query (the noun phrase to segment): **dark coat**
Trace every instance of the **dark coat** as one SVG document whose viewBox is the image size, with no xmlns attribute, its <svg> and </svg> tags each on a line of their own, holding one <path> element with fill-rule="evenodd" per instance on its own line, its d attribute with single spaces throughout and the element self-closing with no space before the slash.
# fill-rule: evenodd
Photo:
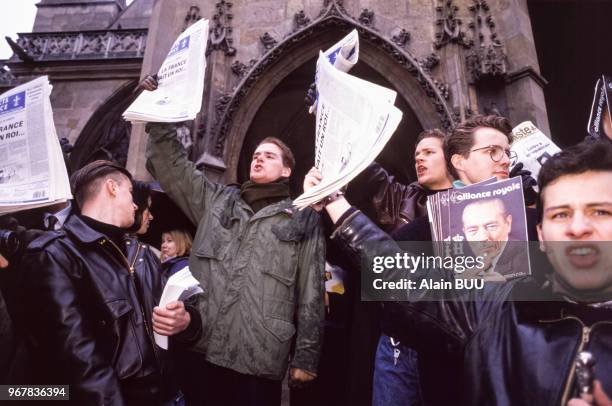
<svg viewBox="0 0 612 406">
<path fill-rule="evenodd" d="M 385 231 L 392 232 L 420 217 L 427 214 L 426 204 L 428 195 L 437 192 L 427 190 L 417 182 L 406 184 L 399 182 L 380 165 L 375 162 L 371 164 L 350 183 L 347 192 L 348 199 L 361 209 L 373 214 L 372 219 Z"/>
<path fill-rule="evenodd" d="M 151 322 L 153 306 L 158 303 L 162 288 L 161 274 L 144 265 L 143 247 L 127 240 L 126 247 L 135 246 L 135 252 L 129 249 L 131 262 L 109 238 L 91 228 L 77 216 L 70 216 L 62 231 L 46 233 L 30 244 L 23 260 L 24 287 L 35 300 L 26 302 L 27 339 L 38 361 L 35 380 L 42 383 L 70 384 L 70 402 L 91 405 L 157 404 L 169 396 L 163 391 L 164 385 L 153 339 Z"/>
<path fill-rule="evenodd" d="M 605 392 L 612 393 L 612 310 L 592 307 L 565 301 L 531 278 L 520 278 L 503 284 L 487 284 L 484 289 L 471 292 L 468 300 L 444 296 L 442 300 L 416 300 L 399 307 L 396 314 L 397 325 L 402 327 L 394 336 L 417 350 L 419 355 L 436 353 L 463 368 L 464 399 L 455 403 L 481 405 L 565 405 L 572 394 L 575 372 L 574 364 L 577 354 L 584 349 L 592 352 L 597 362 L 593 372 L 602 383 Z M 368 260 L 371 255 L 395 255 L 399 250 L 396 244 L 361 213 L 357 212 L 340 224 L 334 233 L 334 239 L 357 260 Z M 438 391 L 446 385 L 440 380 L 422 388 L 425 394 Z M 453 274 L 437 270 L 434 278 L 452 280 Z M 375 251 L 366 243 L 379 242 Z M 427 277 L 426 273 L 414 274 L 412 278 Z M 447 365 L 437 364 L 438 370 L 444 370 Z M 421 298 L 426 299 L 431 292 L 424 292 Z M 393 302 L 386 305 L 393 308 Z"/>
<path fill-rule="evenodd" d="M 173 275 L 177 272 L 188 266 L 189 258 L 188 256 L 182 256 L 180 257 L 174 257 L 164 261 L 161 265 L 162 274 L 166 279 Z"/>
</svg>

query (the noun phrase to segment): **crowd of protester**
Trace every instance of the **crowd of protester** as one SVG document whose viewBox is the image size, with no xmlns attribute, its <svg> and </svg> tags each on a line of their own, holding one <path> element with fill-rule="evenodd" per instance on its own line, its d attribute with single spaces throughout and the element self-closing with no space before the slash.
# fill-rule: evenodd
<svg viewBox="0 0 612 406">
<path fill-rule="evenodd" d="M 147 169 L 198 230 L 194 236 L 177 228 L 162 233 L 161 252 L 139 240 L 153 222 L 151 189 L 147 183 L 135 181 L 126 169 L 109 161 L 93 161 L 71 174 L 73 202 L 0 219 L 0 228 L 16 232 L 26 248 L 0 258 L 0 384 L 69 384 L 72 405 L 281 405 L 283 379 L 288 379 L 292 404 L 455 405 L 612 405 L 612 251 L 603 244 L 612 240 L 612 139 L 588 139 L 553 156 L 543 166 L 536 182 L 520 163 L 511 168 L 512 127 L 504 116 L 473 116 L 449 131 L 427 130 L 418 136 L 414 152 L 417 181 L 403 185 L 375 162 L 350 184 L 347 192 L 338 191 L 316 206 L 300 211 L 293 209 L 288 180 L 295 168 L 294 154 L 279 138 L 267 137 L 258 144 L 252 156 L 249 181 L 237 186 L 212 182 L 187 156 L 172 124 L 148 123 Z M 331 328 L 340 308 L 337 293 L 325 292 L 326 246 L 341 253 L 347 273 L 357 275 L 372 257 L 400 251 L 395 241 L 432 241 L 426 205 L 428 195 L 494 178 L 522 177 L 529 240 L 538 241 L 551 266 L 534 270 L 532 276 L 501 283 L 491 282 L 464 301 L 451 296 L 429 301 L 428 292 L 410 301 L 375 303 L 379 313 L 370 327 L 377 339 L 357 373 L 349 361 L 359 353 L 336 357 L 360 339 L 359 329 L 346 329 L 343 335 Z M 188 266 L 204 292 L 184 301 L 174 301 L 162 308 L 158 305 L 166 280 Z M 575 367 L 577 353 L 587 349 L 596 361 L 584 391 L 585 376 Z M 304 178 L 305 191 L 321 181 L 321 174 L 313 167 Z M 167 352 L 156 345 L 153 332 L 170 338 Z M 359 301 L 359 284 L 344 283 L 354 293 L 344 300 Z M 356 323 L 362 314 L 348 310 L 346 318 Z M 156 80 L 147 77 L 142 87 L 153 89 Z M 540 300 L 520 300 L 528 291 Z M 452 281 L 453 272 L 434 270 Z M 427 276 L 416 272 L 413 280 Z M 368 249 L 373 241 L 379 250 Z"/>
</svg>

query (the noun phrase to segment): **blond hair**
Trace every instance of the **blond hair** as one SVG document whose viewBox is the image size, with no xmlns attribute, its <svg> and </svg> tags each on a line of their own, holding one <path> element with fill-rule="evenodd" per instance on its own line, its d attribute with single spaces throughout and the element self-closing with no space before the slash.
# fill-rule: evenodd
<svg viewBox="0 0 612 406">
<path fill-rule="evenodd" d="M 189 254 L 191 250 L 192 246 L 192 238 L 190 234 L 183 230 L 172 230 L 162 233 L 162 240 L 164 235 L 170 235 L 176 246 L 177 250 L 177 257 L 183 256 Z M 164 258 L 161 259 L 164 260 Z"/>
</svg>

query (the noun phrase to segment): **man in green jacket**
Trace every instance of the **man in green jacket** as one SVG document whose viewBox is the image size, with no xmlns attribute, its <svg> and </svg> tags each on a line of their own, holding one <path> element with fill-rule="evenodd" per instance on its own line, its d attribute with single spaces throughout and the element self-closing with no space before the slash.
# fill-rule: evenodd
<svg viewBox="0 0 612 406">
<path fill-rule="evenodd" d="M 251 404 L 280 405 L 281 383 L 290 362 L 290 383 L 298 386 L 315 378 L 322 337 L 325 245 L 319 215 L 311 209 L 298 211 L 292 207 L 288 181 L 294 166 L 294 159 L 290 149 L 278 139 L 271 137 L 264 139 L 255 149 L 250 168 L 250 180 L 241 185 L 224 185 L 212 182 L 191 162 L 177 139 L 174 126 L 165 124 L 148 124 L 149 139 L 147 147 L 147 168 L 173 200 L 198 227 L 189 262 L 191 271 L 200 282 L 204 291 L 199 297 L 199 315 L 202 321 L 201 333 L 192 349 L 201 360 L 202 393 L 196 404 Z M 159 324 L 165 320 L 157 314 L 154 320 Z"/>
</svg>

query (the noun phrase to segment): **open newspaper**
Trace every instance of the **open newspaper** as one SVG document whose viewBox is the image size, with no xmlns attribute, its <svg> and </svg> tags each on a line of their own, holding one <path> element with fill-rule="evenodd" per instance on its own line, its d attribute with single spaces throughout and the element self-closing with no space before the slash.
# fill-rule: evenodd
<svg viewBox="0 0 612 406">
<path fill-rule="evenodd" d="M 441 257 L 454 256 L 463 256 L 480 257 L 484 266 L 472 269 L 474 274 L 461 276 L 474 278 L 481 277 L 486 280 L 501 281 L 530 274 L 526 213 L 523 195 L 521 177 L 497 181 L 493 178 L 480 183 L 460 188 L 455 188 L 429 196 L 427 205 L 436 255 Z"/>
<path fill-rule="evenodd" d="M 158 88 L 154 91 L 141 93 L 122 115 L 126 120 L 134 122 L 179 122 L 194 119 L 201 108 L 204 84 L 204 78 L 206 67 L 206 60 L 205 53 L 208 37 L 208 20 L 201 19 L 182 33 L 173 44 L 158 72 Z"/>
<path fill-rule="evenodd" d="M 53 120 L 52 108 L 49 97 L 52 89 L 47 76 L 42 76 L 8 91 L 0 96 L 0 214 L 49 205 L 65 201 L 72 198 L 66 167 Z"/>
<path fill-rule="evenodd" d="M 543 133 L 530 121 L 526 121 L 521 123 L 513 129 L 512 133 L 514 139 L 511 148 L 517 155 L 517 161 L 523 163 L 525 169 L 530 171 L 534 179 L 537 179 L 540 170 L 542 166 L 548 159 L 561 150 L 554 142 Z"/>
<path fill-rule="evenodd" d="M 184 301 L 196 294 L 202 293 L 203 291 L 199 285 L 199 283 L 192 275 L 188 267 L 185 267 L 171 276 L 168 280 L 163 290 L 159 305 L 160 308 L 164 308 L 168 303 L 179 300 Z M 168 349 L 168 337 L 154 332 L 154 338 L 157 345 L 164 349 Z"/>
<path fill-rule="evenodd" d="M 325 51 L 323 54 L 335 68 L 343 72 L 348 72 L 357 63 L 359 55 L 359 39 L 357 31 L 355 29 L 338 42 Z M 316 110 L 317 101 L 315 99 L 315 103 L 309 108 L 309 113 L 313 114 Z"/>
<path fill-rule="evenodd" d="M 294 200 L 294 205 L 301 209 L 319 201 L 346 185 L 370 164 L 382 150 L 396 129 L 402 117 L 401 111 L 394 106 L 396 95 L 394 91 L 358 78 L 334 68 L 327 57 L 321 51 L 317 65 L 317 88 L 319 96 L 317 105 L 316 128 L 315 165 L 322 175 L 322 182 Z"/>
</svg>

